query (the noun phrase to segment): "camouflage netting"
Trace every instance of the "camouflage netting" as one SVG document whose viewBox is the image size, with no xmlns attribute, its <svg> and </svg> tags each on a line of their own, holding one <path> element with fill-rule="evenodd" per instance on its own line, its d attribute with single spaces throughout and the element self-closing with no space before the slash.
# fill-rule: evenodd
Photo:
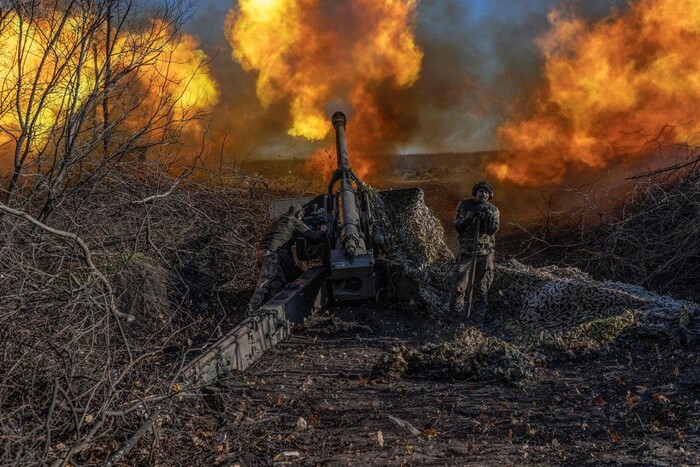
<svg viewBox="0 0 700 467">
<path fill-rule="evenodd" d="M 423 190 L 416 188 L 394 190 L 376 191 L 370 188 L 369 191 L 374 215 L 388 243 L 387 259 L 393 263 L 401 265 L 406 275 L 418 284 L 420 297 L 424 302 L 429 312 L 444 313 L 447 309 L 452 267 L 454 263 L 454 256 L 443 240 L 444 232 L 440 222 L 426 205 Z"/>
<path fill-rule="evenodd" d="M 112 283 L 118 308 L 124 312 L 137 317 L 142 321 L 151 323 L 156 322 L 164 322 L 168 320 L 164 311 L 169 310 L 172 297 L 171 291 L 175 283 L 174 274 L 166 269 L 159 261 L 140 252 L 119 255 L 110 262 L 105 264 L 103 268 L 108 274 Z"/>
<path fill-rule="evenodd" d="M 404 345 L 395 348 L 383 355 L 373 369 L 374 373 L 385 377 L 394 378 L 405 376 L 421 376 L 439 379 L 465 379 L 474 377 L 478 379 L 496 379 L 511 381 L 534 377 L 536 373 L 536 355 L 527 354 L 501 339 L 487 336 L 472 326 L 458 330 L 452 339 L 438 344 L 427 344 L 416 349 L 411 349 Z"/>
<path fill-rule="evenodd" d="M 616 282 L 602 282 L 594 280 L 578 269 L 553 267 L 533 268 L 513 260 L 497 266 L 491 292 L 492 315 L 497 323 L 514 325 L 527 333 L 536 333 L 544 331 L 565 333 L 579 330 L 588 324 L 625 315 L 630 315 L 636 332 L 643 335 L 658 335 L 675 337 L 700 334 L 700 306 L 691 302 L 681 301 L 652 293 L 639 286 Z"/>
<path fill-rule="evenodd" d="M 536 376 L 537 363 L 565 356 L 572 357 L 601 350 L 624 337 L 639 338 L 653 336 L 695 341 L 700 334 L 700 308 L 697 304 L 654 294 L 639 286 L 616 282 L 598 282 L 579 269 L 553 267 L 533 268 L 513 260 L 496 266 L 490 297 L 490 328 L 498 337 L 487 337 L 475 328 L 460 329 L 447 341 L 413 349 L 403 346 L 391 350 L 375 365 L 375 372 L 386 377 L 417 376 L 436 378 L 497 378 L 510 381 Z M 387 255 L 390 260 L 401 265 L 406 274 L 419 284 L 420 294 L 429 311 L 445 316 L 449 295 L 450 279 L 454 258 L 443 240 L 443 231 L 439 222 L 425 205 L 422 191 L 418 189 L 371 192 L 374 212 L 390 246 Z"/>
</svg>

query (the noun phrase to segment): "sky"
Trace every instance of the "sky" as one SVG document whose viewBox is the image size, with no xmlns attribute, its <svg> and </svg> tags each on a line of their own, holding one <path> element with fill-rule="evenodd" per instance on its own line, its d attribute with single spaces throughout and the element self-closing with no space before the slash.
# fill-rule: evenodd
<svg viewBox="0 0 700 467">
<path fill-rule="evenodd" d="M 424 52 L 421 74 L 417 82 L 403 93 L 402 98 L 408 103 L 404 111 L 410 126 L 389 150 L 399 153 L 442 152 L 465 152 L 499 149 L 495 131 L 511 111 L 514 104 L 537 85 L 541 78 L 542 57 L 535 41 L 548 27 L 547 13 L 556 7 L 571 9 L 586 20 L 601 20 L 615 9 L 624 9 L 627 2 L 622 0 L 573 0 L 564 2 L 551 0 L 423 0 L 418 3 L 415 36 L 418 44 Z M 232 151 L 240 153 L 252 151 L 260 157 L 273 157 L 279 153 L 298 155 L 311 153 L 319 144 L 286 135 L 284 119 L 278 113 L 260 108 L 255 93 L 255 77 L 245 72 L 231 57 L 231 47 L 223 34 L 225 14 L 236 5 L 234 0 L 200 0 L 195 2 L 186 30 L 199 38 L 205 51 L 213 58 L 212 67 L 222 89 L 222 97 L 217 112 L 221 115 L 236 115 L 236 119 L 244 118 L 250 131 L 243 135 L 235 128 L 231 129 Z M 216 131 L 227 132 L 226 125 L 221 123 Z"/>
</svg>

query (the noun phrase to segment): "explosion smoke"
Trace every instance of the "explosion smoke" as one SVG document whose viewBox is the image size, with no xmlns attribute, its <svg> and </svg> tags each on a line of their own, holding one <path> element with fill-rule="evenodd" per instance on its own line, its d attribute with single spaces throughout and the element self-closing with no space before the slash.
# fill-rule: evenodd
<svg viewBox="0 0 700 467">
<path fill-rule="evenodd" d="M 700 102 L 700 64 L 697 60 L 697 51 L 700 47 L 700 4 L 691 0 L 643 0 L 629 5 L 625 12 L 593 25 L 587 25 L 582 19 L 559 10 L 550 13 L 551 31 L 540 38 L 538 44 L 545 58 L 544 70 L 545 82 L 526 106 L 498 129 L 498 135 L 506 150 L 495 162 L 487 164 L 487 170 L 501 181 L 507 180 L 523 185 L 536 185 L 544 182 L 560 182 L 567 172 L 583 168 L 602 169 L 615 162 L 626 162 L 645 158 L 650 152 L 650 143 L 700 143 L 700 122 L 697 109 Z"/>
<path fill-rule="evenodd" d="M 419 77 L 423 54 L 414 39 L 417 0 L 401 0 L 386 2 L 359 0 L 348 2 L 321 2 L 317 0 L 241 0 L 237 9 L 230 11 L 227 19 L 226 34 L 232 48 L 233 57 L 249 72 L 257 75 L 256 94 L 265 109 L 279 102 L 288 106 L 290 117 L 288 134 L 310 140 L 322 140 L 329 133 L 328 113 L 330 105 L 350 105 L 355 111 L 352 120 L 363 122 L 363 139 L 372 141 L 373 149 L 385 134 L 397 130 L 392 117 L 400 106 L 396 93 L 413 85 Z M 353 142 L 356 149 L 369 148 L 370 144 L 363 144 L 358 135 Z"/>
</svg>

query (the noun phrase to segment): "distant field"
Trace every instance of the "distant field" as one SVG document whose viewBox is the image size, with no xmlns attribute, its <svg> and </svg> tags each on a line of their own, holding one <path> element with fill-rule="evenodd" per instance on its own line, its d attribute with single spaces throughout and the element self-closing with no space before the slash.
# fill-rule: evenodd
<svg viewBox="0 0 700 467">
<path fill-rule="evenodd" d="M 380 185 L 387 183 L 402 183 L 414 177 L 421 179 L 449 176 L 458 173 L 466 173 L 478 171 L 484 158 L 493 153 L 485 152 L 477 152 L 475 153 L 448 153 L 428 154 L 378 155 L 371 158 L 377 166 L 377 173 L 369 176 L 368 180 L 375 184 Z M 264 174 L 270 176 L 277 176 L 293 174 L 304 176 L 308 170 L 306 159 L 296 158 L 288 159 L 278 158 L 274 159 L 237 161 L 235 166 L 247 172 Z M 353 163 L 351 154 L 350 162 L 351 168 Z"/>
</svg>

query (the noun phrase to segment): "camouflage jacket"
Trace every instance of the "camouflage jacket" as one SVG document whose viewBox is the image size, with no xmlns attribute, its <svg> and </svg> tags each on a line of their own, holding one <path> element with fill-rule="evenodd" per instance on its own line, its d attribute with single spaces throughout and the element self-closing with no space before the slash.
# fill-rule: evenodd
<svg viewBox="0 0 700 467">
<path fill-rule="evenodd" d="M 291 251 L 291 248 L 299 234 L 312 238 L 319 238 L 324 234 L 320 232 L 311 231 L 308 226 L 300 219 L 292 215 L 284 214 L 270 224 L 264 238 L 260 244 L 260 249 L 268 250 L 274 252 L 280 249 Z"/>
<path fill-rule="evenodd" d="M 485 211 L 486 215 L 479 222 L 479 237 L 477 247 L 477 255 L 486 255 L 495 252 L 495 235 L 499 228 L 500 220 L 499 221 L 500 214 L 498 208 L 489 202 L 479 202 L 474 199 L 464 199 L 458 206 L 457 212 L 454 224 L 459 236 L 460 252 L 471 256 L 474 246 L 474 237 L 476 229 L 476 221 L 480 216 L 480 211 Z"/>
<path fill-rule="evenodd" d="M 298 235 L 306 232 L 309 228 L 302 220 L 293 215 L 283 214 L 272 222 L 268 228 L 264 238 L 260 244 L 260 250 L 276 251 L 281 248 L 287 250 L 291 250 L 292 246 Z"/>
</svg>

